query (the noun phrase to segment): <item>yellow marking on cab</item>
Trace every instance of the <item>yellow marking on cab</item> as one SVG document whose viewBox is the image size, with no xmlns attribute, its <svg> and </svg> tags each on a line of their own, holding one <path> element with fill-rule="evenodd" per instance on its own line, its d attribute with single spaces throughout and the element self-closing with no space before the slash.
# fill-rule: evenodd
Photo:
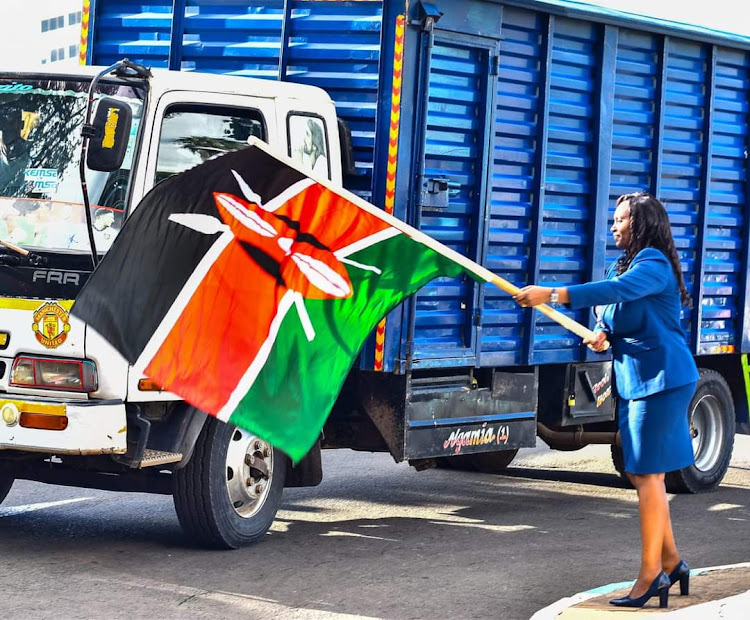
<svg viewBox="0 0 750 620">
<path fill-rule="evenodd" d="M 35 311 L 48 300 L 38 299 L 9 298 L 0 297 L 0 309 L 27 310 Z M 70 311 L 74 302 L 73 300 L 50 300 L 62 306 L 65 310 Z"/>
<path fill-rule="evenodd" d="M 124 426 L 123 428 L 118 431 L 118 435 L 119 434 L 123 433 L 127 431 L 127 426 Z"/>
<path fill-rule="evenodd" d="M 0 332 L 0 347 L 4 347 L 8 344 L 8 340 L 9 334 L 6 332 Z"/>
<path fill-rule="evenodd" d="M 4 399 L 0 399 L 0 410 L 6 405 L 11 404 L 18 408 L 20 413 L 33 413 L 46 415 L 63 416 L 67 415 L 67 409 L 66 404 L 53 404 Z"/>
</svg>

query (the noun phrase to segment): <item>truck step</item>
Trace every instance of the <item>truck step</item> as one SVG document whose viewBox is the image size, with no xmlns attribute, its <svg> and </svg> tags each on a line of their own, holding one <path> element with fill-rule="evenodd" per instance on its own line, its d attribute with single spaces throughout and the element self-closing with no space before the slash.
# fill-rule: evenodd
<svg viewBox="0 0 750 620">
<path fill-rule="evenodd" d="M 160 465 L 177 462 L 181 460 L 183 455 L 180 453 L 169 452 L 150 449 L 146 449 L 140 464 L 140 468 L 150 467 Z"/>
</svg>

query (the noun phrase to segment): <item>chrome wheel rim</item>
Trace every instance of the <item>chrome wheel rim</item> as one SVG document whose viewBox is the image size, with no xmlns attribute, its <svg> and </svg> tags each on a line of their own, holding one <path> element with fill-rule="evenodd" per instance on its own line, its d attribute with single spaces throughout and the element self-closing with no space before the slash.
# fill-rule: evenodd
<svg viewBox="0 0 750 620">
<path fill-rule="evenodd" d="M 242 518 L 251 518 L 259 512 L 268 497 L 273 477 L 273 450 L 271 445 L 248 432 L 240 429 L 235 429 L 228 446 L 226 461 L 226 486 L 230 502 L 235 512 Z"/>
<path fill-rule="evenodd" d="M 712 470 L 717 464 L 721 457 L 721 450 L 724 440 L 725 431 L 719 399 L 712 395 L 705 395 L 696 402 L 691 413 L 690 426 L 695 463 L 695 467 L 699 470 L 705 472 Z"/>
</svg>

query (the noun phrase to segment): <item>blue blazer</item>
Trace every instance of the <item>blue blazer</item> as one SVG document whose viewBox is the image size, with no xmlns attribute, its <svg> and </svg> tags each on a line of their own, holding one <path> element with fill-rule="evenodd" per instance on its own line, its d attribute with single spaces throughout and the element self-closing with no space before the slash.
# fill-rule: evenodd
<svg viewBox="0 0 750 620">
<path fill-rule="evenodd" d="M 680 311 L 681 303 L 678 283 L 668 259 L 660 250 L 646 247 L 636 255 L 627 271 L 620 275 L 611 266 L 606 280 L 567 287 L 571 309 L 604 305 L 600 320 L 611 341 L 617 391 L 621 397 L 629 400 L 641 398 L 697 381 L 698 373 L 693 357 L 686 343 L 686 335 L 680 324 Z"/>
</svg>

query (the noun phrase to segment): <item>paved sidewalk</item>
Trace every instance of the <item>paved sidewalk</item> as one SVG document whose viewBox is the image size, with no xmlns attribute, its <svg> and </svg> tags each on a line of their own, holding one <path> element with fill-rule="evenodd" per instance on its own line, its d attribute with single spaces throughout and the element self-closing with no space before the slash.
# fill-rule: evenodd
<svg viewBox="0 0 750 620">
<path fill-rule="evenodd" d="M 626 608 L 616 608 L 608 603 L 610 599 L 626 595 L 634 582 L 624 582 L 607 585 L 560 600 L 534 614 L 531 620 L 606 620 L 647 617 L 651 619 L 660 618 L 671 620 L 745 620 L 750 618 L 750 562 L 740 564 L 691 570 L 690 587 L 690 596 L 679 596 L 679 584 L 670 589 L 669 609 L 658 608 L 658 597 L 652 598 L 647 605 L 640 609 Z"/>
</svg>

